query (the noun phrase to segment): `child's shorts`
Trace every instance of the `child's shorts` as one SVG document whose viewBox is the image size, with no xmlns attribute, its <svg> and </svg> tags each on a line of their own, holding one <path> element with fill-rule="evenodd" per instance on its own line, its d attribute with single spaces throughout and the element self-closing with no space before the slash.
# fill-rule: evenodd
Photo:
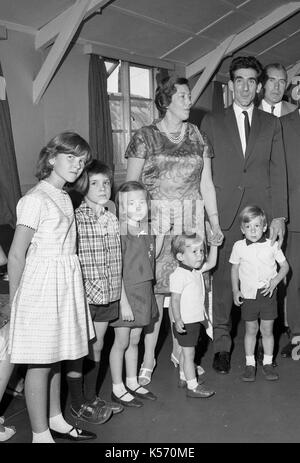
<svg viewBox="0 0 300 463">
<path fill-rule="evenodd" d="M 173 323 L 173 331 L 174 335 L 178 342 L 180 346 L 185 347 L 195 347 L 197 344 L 200 333 L 201 323 L 199 322 L 195 322 L 197 323 L 189 323 L 185 324 L 185 328 L 186 332 L 184 333 L 178 333 L 175 326 L 175 323 Z"/>
<path fill-rule="evenodd" d="M 9 356 L 8 355 L 8 350 L 9 330 L 9 323 L 8 321 L 0 330 L 0 361 L 7 360 L 8 360 Z"/>
<path fill-rule="evenodd" d="M 118 318 L 119 314 L 119 301 L 115 301 L 108 304 L 102 305 L 89 304 L 90 311 L 91 317 L 94 322 L 109 322 L 114 320 Z"/>
<path fill-rule="evenodd" d="M 257 294 L 256 299 L 245 299 L 241 307 L 241 318 L 245 321 L 254 321 L 259 319 L 264 320 L 274 320 L 278 317 L 277 308 L 277 293 L 276 288 L 273 293 L 272 297 L 262 295 L 259 288 Z"/>
</svg>

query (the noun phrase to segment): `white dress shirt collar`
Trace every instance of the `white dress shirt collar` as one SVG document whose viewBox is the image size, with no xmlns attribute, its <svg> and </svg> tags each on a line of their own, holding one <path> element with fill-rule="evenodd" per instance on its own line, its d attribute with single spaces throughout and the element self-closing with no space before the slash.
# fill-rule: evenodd
<svg viewBox="0 0 300 463">
<path fill-rule="evenodd" d="M 241 143 L 244 155 L 245 155 L 246 149 L 246 141 L 245 134 L 244 121 L 245 117 L 243 113 L 243 111 L 247 110 L 250 125 L 251 127 L 254 104 L 253 104 L 248 108 L 246 109 L 241 107 L 234 102 L 233 104 L 233 108 L 235 115 L 238 127 Z"/>
<path fill-rule="evenodd" d="M 269 103 L 268 104 L 264 98 L 262 101 L 262 108 L 265 112 L 272 113 L 271 108 L 273 106 L 274 106 L 274 110 L 273 115 L 280 117 L 281 115 L 282 105 L 282 101 L 281 101 L 278 103 L 271 105 Z"/>
</svg>

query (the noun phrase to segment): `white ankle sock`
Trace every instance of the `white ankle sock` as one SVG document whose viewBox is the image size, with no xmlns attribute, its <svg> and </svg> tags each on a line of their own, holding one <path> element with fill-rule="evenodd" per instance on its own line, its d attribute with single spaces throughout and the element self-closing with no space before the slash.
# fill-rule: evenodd
<svg viewBox="0 0 300 463">
<path fill-rule="evenodd" d="M 254 368 L 256 364 L 254 355 L 248 355 L 250 356 L 246 356 L 246 365 L 249 366 L 254 366 Z"/>
<path fill-rule="evenodd" d="M 191 380 L 187 380 L 187 385 L 188 389 L 192 389 L 191 390 L 195 389 L 198 385 L 197 379 L 195 378 Z"/>
<path fill-rule="evenodd" d="M 273 357 L 272 355 L 268 355 L 264 354 L 263 363 L 263 365 L 272 364 Z"/>
<path fill-rule="evenodd" d="M 137 377 L 130 377 L 132 378 L 126 377 L 126 385 L 130 390 L 134 391 L 139 388 L 138 392 L 142 394 L 145 394 L 149 392 L 148 390 L 138 384 Z"/>
<path fill-rule="evenodd" d="M 179 373 L 180 380 L 186 381 L 186 378 L 183 370 L 180 370 Z"/>
<path fill-rule="evenodd" d="M 32 443 L 55 443 L 50 432 L 49 428 L 45 431 L 40 433 L 36 433 L 32 432 Z"/>
<path fill-rule="evenodd" d="M 62 415 L 63 414 L 60 414 L 53 417 L 50 417 L 49 421 L 50 429 L 62 433 L 68 433 L 72 428 L 72 426 L 66 422 Z"/>
<path fill-rule="evenodd" d="M 123 383 L 119 383 L 121 384 L 114 384 L 112 385 L 113 393 L 119 398 L 124 395 L 125 396 L 121 398 L 123 399 L 122 400 L 130 402 L 128 401 L 130 401 L 134 398 L 126 389 Z M 125 395 L 123 394 L 127 394 Z"/>
</svg>

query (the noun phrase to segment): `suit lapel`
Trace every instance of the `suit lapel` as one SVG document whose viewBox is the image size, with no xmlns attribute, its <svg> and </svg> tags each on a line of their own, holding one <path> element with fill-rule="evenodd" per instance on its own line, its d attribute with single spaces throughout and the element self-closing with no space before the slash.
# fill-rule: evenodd
<svg viewBox="0 0 300 463">
<path fill-rule="evenodd" d="M 261 129 L 260 112 L 255 106 L 253 109 L 253 111 L 251 124 L 251 128 L 248 142 L 245 155 L 245 161 L 247 162 L 249 158 L 250 157 Z"/>
<path fill-rule="evenodd" d="M 243 158 L 244 160 L 244 156 L 241 143 L 239 132 L 235 115 L 232 105 L 225 112 L 225 120 L 226 128 L 227 132 L 232 140 L 237 152 L 238 156 Z"/>
</svg>

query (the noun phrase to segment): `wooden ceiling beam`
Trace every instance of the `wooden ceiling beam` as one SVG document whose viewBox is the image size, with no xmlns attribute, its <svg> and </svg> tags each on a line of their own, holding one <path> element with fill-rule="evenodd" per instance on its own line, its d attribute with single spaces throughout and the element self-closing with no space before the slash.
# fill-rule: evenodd
<svg viewBox="0 0 300 463">
<path fill-rule="evenodd" d="M 194 104 L 197 100 L 203 91 L 217 67 L 219 63 L 225 55 L 228 48 L 232 42 L 235 38 L 235 35 L 232 35 L 225 40 L 220 46 L 215 49 L 212 55 L 210 63 L 206 67 L 197 81 L 193 88 L 192 87 L 191 96 L 192 104 Z"/>
<path fill-rule="evenodd" d="M 174 63 L 158 58 L 144 56 L 133 53 L 122 49 L 110 47 L 106 45 L 94 44 L 88 43 L 84 45 L 83 52 L 85 54 L 95 54 L 104 57 L 114 59 L 127 61 L 133 63 L 147 66 L 164 68 L 170 70 L 174 71 L 175 67 Z"/>
<path fill-rule="evenodd" d="M 48 85 L 56 70 L 73 37 L 82 21 L 90 4 L 91 0 L 77 0 L 67 18 L 62 29 L 47 56 L 40 70 L 33 83 L 33 103 L 38 103 Z"/>
<path fill-rule="evenodd" d="M 236 35 L 234 39 L 229 46 L 225 54 L 227 56 L 233 53 L 265 32 L 283 21 L 288 17 L 300 10 L 300 1 L 296 2 L 290 2 L 275 9 L 274 11 L 258 21 L 254 24 Z M 186 76 L 189 78 L 199 73 L 208 66 L 209 66 L 214 55 L 214 51 L 212 51 L 192 63 L 186 67 Z"/>
<path fill-rule="evenodd" d="M 38 49 L 45 47 L 54 41 L 55 38 L 65 26 L 66 22 L 68 22 L 68 19 L 74 7 L 74 5 L 66 10 L 44 26 L 40 29 L 36 35 L 35 40 L 35 48 Z M 90 4 L 85 13 L 83 20 L 87 18 L 99 9 L 103 8 L 106 4 L 111 2 L 111 0 L 90 0 Z"/>
</svg>

